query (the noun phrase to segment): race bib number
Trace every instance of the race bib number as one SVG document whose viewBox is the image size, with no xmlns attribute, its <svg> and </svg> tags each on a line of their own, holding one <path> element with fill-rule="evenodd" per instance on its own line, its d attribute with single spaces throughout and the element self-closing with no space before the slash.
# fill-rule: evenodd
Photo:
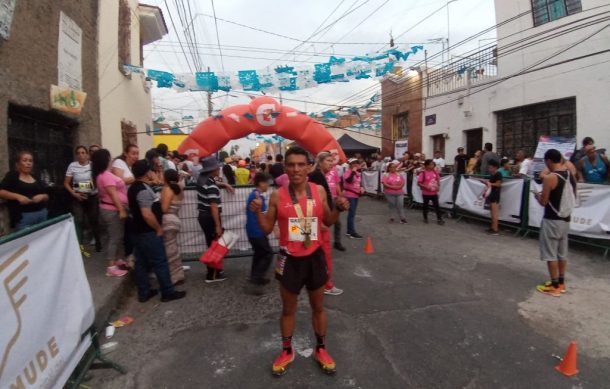
<svg viewBox="0 0 610 389">
<path fill-rule="evenodd" d="M 288 218 L 289 236 L 289 241 L 296 242 L 305 242 L 305 235 L 302 227 L 299 218 Z M 318 217 L 311 217 L 310 220 L 311 230 L 310 239 L 311 241 L 318 240 Z"/>
<path fill-rule="evenodd" d="M 92 184 L 90 181 L 86 181 L 84 182 L 79 182 L 78 185 L 78 191 L 84 193 L 91 192 L 92 188 Z"/>
</svg>

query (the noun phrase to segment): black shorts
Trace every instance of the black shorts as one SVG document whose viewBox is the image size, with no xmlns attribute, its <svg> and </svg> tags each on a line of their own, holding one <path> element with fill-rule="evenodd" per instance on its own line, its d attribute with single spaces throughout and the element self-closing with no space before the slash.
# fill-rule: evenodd
<svg viewBox="0 0 610 389">
<path fill-rule="evenodd" d="M 295 257 L 288 255 L 281 250 L 278 256 L 275 272 L 276 278 L 285 289 L 294 294 L 299 294 L 304 285 L 310 291 L 319 289 L 327 283 L 328 276 L 325 256 L 321 248 L 320 248 L 308 256 L 302 257 Z"/>
</svg>

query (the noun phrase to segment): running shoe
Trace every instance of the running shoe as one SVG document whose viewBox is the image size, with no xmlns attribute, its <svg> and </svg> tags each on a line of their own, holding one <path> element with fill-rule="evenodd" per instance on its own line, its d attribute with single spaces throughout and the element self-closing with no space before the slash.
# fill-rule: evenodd
<svg viewBox="0 0 610 389">
<path fill-rule="evenodd" d="M 323 294 L 336 296 L 343 294 L 344 291 L 343 290 L 338 288 L 335 286 L 334 286 L 330 289 L 325 289 Z"/>
<path fill-rule="evenodd" d="M 487 230 L 487 232 L 488 235 L 497 236 L 499 235 L 499 231 L 496 231 L 492 229 Z"/>
<path fill-rule="evenodd" d="M 359 234 L 355 232 L 350 234 L 349 233 L 349 237 L 353 239 L 364 239 L 362 238 L 364 237 Z"/>
<path fill-rule="evenodd" d="M 564 284 L 559 284 L 559 288 L 561 293 L 566 293 L 567 289 L 564 282 Z M 546 281 L 544 285 L 545 287 L 549 287 L 553 285 L 552 284 L 550 281 Z"/>
<path fill-rule="evenodd" d="M 84 257 L 88 258 L 92 255 L 85 249 L 84 245 L 80 245 L 80 249 L 81 253 Z"/>
<path fill-rule="evenodd" d="M 346 251 L 346 247 L 341 244 L 341 243 L 338 242 L 334 244 L 334 248 L 337 250 L 342 251 Z"/>
<path fill-rule="evenodd" d="M 106 276 L 111 277 L 121 277 L 125 276 L 128 272 L 126 270 L 122 270 L 120 269 L 116 266 L 110 266 L 106 268 Z"/>
<path fill-rule="evenodd" d="M 283 375 L 287 372 L 289 365 L 293 362 L 295 358 L 295 354 L 293 349 L 290 353 L 286 350 L 283 350 L 279 357 L 273 362 L 272 369 L 272 375 L 279 377 Z"/>
<path fill-rule="evenodd" d="M 315 351 L 314 356 L 315 361 L 316 361 L 325 373 L 330 375 L 336 373 L 336 365 L 332 357 L 328 353 L 325 348 L 320 348 Z"/>
<path fill-rule="evenodd" d="M 555 288 L 552 284 L 547 286 L 546 284 L 541 284 L 536 287 L 537 290 L 542 293 L 553 296 L 554 297 L 560 297 L 561 293 L 561 291 L 560 287 Z"/>
</svg>

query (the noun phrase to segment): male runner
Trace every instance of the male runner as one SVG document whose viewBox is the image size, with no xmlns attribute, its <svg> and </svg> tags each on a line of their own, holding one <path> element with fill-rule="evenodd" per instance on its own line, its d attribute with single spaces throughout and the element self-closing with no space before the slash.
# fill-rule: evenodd
<svg viewBox="0 0 610 389">
<path fill-rule="evenodd" d="M 332 374 L 336 372 L 336 364 L 325 348 L 325 340 L 327 324 L 323 303 L 325 284 L 328 278 L 325 257 L 321 247 L 321 223 L 329 227 L 336 222 L 340 212 L 349 208 L 349 204 L 344 197 L 337 197 L 334 209 L 330 209 L 324 188 L 308 181 L 309 166 L 307 152 L 299 147 L 290 147 L 285 156 L 284 168 L 289 180 L 289 185 L 281 188 L 271 195 L 267 211 L 264 215 L 261 210 L 262 202 L 259 197 L 250 203 L 250 209 L 255 212 L 261 228 L 265 234 L 269 234 L 277 220 L 280 232 L 280 251 L 276 269 L 276 277 L 279 281 L 283 308 L 280 322 L 283 348 L 281 355 L 273 362 L 272 375 L 279 376 L 285 374 L 290 363 L 294 361 L 295 354 L 291 345 L 296 313 L 298 295 L 304 285 L 308 290 L 310 305 L 312 309 L 313 323 L 317 344 L 313 356 L 325 373 Z"/>
</svg>

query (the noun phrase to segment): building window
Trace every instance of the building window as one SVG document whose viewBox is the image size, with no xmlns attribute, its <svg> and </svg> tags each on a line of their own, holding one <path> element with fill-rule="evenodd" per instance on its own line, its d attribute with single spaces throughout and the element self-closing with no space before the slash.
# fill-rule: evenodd
<svg viewBox="0 0 610 389">
<path fill-rule="evenodd" d="M 538 26 L 564 17 L 570 15 L 581 12 L 582 10 L 581 0 L 532 0 L 532 11 L 534 22 L 534 26 Z"/>
<path fill-rule="evenodd" d="M 121 0 L 119 3 L 119 17 L 118 40 L 118 66 L 121 73 L 126 74 L 123 69 L 123 65 L 132 64 L 131 59 L 131 11 L 129 4 L 126 0 Z"/>
<path fill-rule="evenodd" d="M 402 113 L 394 116 L 394 122 L 392 138 L 395 140 L 403 140 L 408 138 L 409 131 L 408 120 L 408 113 Z"/>
<path fill-rule="evenodd" d="M 18 152 L 24 150 L 31 151 L 34 155 L 34 173 L 47 183 L 59 186 L 63 184 L 66 169 L 69 163 L 73 161 L 73 140 L 78 123 L 59 114 L 28 107 L 19 106 L 10 104 L 8 112 L 9 121 L 8 132 L 9 157 L 12 162 Z"/>
<path fill-rule="evenodd" d="M 436 151 L 439 151 L 444 157 L 445 153 L 445 139 L 444 135 L 440 134 L 441 135 L 436 135 L 431 137 L 433 147 L 432 152 L 432 158 Z"/>
<path fill-rule="evenodd" d="M 497 112 L 497 151 L 501 156 L 515 157 L 517 151 L 522 149 L 527 152 L 530 156 L 534 155 L 540 136 L 576 137 L 576 98 L 569 98 L 560 100 L 525 106 Z"/>
</svg>

